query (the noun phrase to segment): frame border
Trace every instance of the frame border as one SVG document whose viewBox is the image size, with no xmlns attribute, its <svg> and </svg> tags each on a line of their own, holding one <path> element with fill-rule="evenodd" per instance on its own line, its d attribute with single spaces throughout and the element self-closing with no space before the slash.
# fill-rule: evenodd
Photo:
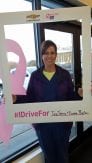
<svg viewBox="0 0 92 163">
<path fill-rule="evenodd" d="M 92 103 L 92 98 L 90 90 L 91 72 L 91 29 L 90 25 L 91 21 L 91 8 L 87 6 L 88 7 L 80 7 L 66 8 L 62 8 L 46 10 L 42 10 L 26 11 L 18 12 L 0 13 L 0 62 L 2 73 L 2 77 L 4 88 L 5 99 L 5 103 L 7 114 L 8 121 L 11 123 L 30 123 L 28 122 L 35 123 L 47 122 L 74 121 L 85 121 L 92 120 L 92 113 L 91 109 Z M 18 104 L 14 104 L 12 103 L 12 99 L 9 74 L 8 61 L 7 61 L 5 45 L 4 44 L 5 40 L 4 25 L 20 24 L 33 23 L 40 23 L 62 21 L 67 21 L 70 20 L 82 20 L 82 29 L 83 51 L 83 100 L 79 101 L 72 101 L 50 102 L 32 103 Z M 17 117 L 17 115 L 21 114 L 22 111 L 25 116 Z"/>
</svg>

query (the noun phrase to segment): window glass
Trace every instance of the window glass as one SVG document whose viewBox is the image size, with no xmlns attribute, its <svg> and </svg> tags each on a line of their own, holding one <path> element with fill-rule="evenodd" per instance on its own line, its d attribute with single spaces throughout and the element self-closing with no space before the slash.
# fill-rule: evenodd
<svg viewBox="0 0 92 163">
<path fill-rule="evenodd" d="M 42 10 L 45 10 L 50 9 L 44 6 L 41 7 Z"/>
<path fill-rule="evenodd" d="M 24 55 L 26 62 L 26 66 L 27 66 L 26 70 L 26 74 L 24 84 L 24 88 L 27 89 L 29 78 L 30 80 L 30 76 L 33 70 L 34 71 L 36 68 L 36 57 L 35 52 L 34 39 L 34 35 L 33 24 L 22 24 L 18 25 L 6 25 L 5 28 L 5 38 L 7 39 L 11 39 L 9 40 L 15 41 L 22 50 L 22 52 Z M 19 60 L 19 56 L 12 52 L 9 52 L 7 53 L 8 59 L 10 72 L 13 74 L 14 74 L 19 63 L 19 61 L 21 66 L 22 62 L 21 57 Z"/>
<path fill-rule="evenodd" d="M 4 0 L 0 0 L 0 12 L 10 12 L 23 11 L 27 11 L 32 10 L 32 3 L 29 2 L 25 0 L 10 0 L 8 1 Z"/>
<path fill-rule="evenodd" d="M 45 1 L 42 0 L 41 3 L 42 4 L 41 9 L 43 10 L 49 8 L 56 8 L 65 7 L 57 2 L 52 2 L 45 0 L 47 1 L 43 0 Z"/>
<path fill-rule="evenodd" d="M 72 35 L 71 33 L 57 31 L 46 29 L 45 30 L 45 38 L 46 40 L 49 39 L 55 42 L 57 46 L 57 55 L 56 64 L 57 64 L 66 69 L 69 71 L 72 77 L 73 80 L 73 62 L 72 58 L 73 60 L 73 54 L 72 56 L 73 52 L 73 48 Z"/>
<path fill-rule="evenodd" d="M 10 39 L 14 41 L 16 41 L 23 51 L 24 55 L 25 55 L 27 68 L 26 69 L 26 74 L 24 84 L 25 89 L 27 89 L 29 79 L 32 72 L 33 71 L 36 69 L 36 60 L 34 42 L 34 34 L 33 25 L 31 24 L 20 24 L 18 25 L 8 25 L 4 26 L 5 32 L 5 37 L 6 39 Z M 8 144 L 3 143 L 0 139 L 0 160 L 1 160 L 17 152 L 29 144 L 30 144 L 37 139 L 37 137 L 33 128 L 31 124 L 15 124 L 14 126 L 13 124 L 13 129 L 12 133 L 11 138 Z M 32 5 L 30 2 L 23 0 L 11 0 L 7 1 L 5 0 L 1 0 L 0 3 L 0 12 L 4 12 L 21 11 L 25 11 L 32 10 Z M 10 71 L 11 73 L 15 73 L 17 64 L 19 63 L 19 56 L 12 52 L 8 52 L 7 54 L 9 65 Z M 2 79 L 0 79 L 0 101 L 2 100 L 3 92 L 3 86 Z"/>
</svg>

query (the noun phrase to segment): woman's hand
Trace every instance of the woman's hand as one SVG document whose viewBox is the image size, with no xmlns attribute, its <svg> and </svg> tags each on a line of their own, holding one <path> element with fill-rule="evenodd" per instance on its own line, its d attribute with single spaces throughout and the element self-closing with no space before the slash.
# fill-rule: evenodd
<svg viewBox="0 0 92 163">
<path fill-rule="evenodd" d="M 78 95 L 81 97 L 83 97 L 83 89 L 82 88 L 78 88 Z"/>
<path fill-rule="evenodd" d="M 78 88 L 78 93 L 80 97 L 83 97 L 83 89 L 82 88 Z M 92 93 L 92 81 L 91 83 L 91 95 Z"/>
<path fill-rule="evenodd" d="M 12 95 L 13 103 L 15 103 L 17 99 L 17 96 L 16 95 Z"/>
</svg>

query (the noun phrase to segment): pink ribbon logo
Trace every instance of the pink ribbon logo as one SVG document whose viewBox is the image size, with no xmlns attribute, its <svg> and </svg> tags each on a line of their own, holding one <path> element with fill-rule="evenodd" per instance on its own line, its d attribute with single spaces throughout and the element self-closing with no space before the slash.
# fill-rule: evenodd
<svg viewBox="0 0 92 163">
<path fill-rule="evenodd" d="M 12 94 L 18 95 L 19 94 L 25 95 L 26 93 L 26 91 L 23 86 L 24 81 L 26 74 L 26 60 L 22 50 L 20 46 L 16 41 L 8 39 L 6 39 L 5 42 L 7 52 L 13 52 L 19 56 L 19 63 L 16 68 L 16 72 L 14 74 L 10 74 L 11 86 Z M 7 121 L 7 117 L 5 107 L 5 105 L 2 101 L 0 104 L 0 138 L 4 143 L 8 143 L 10 139 L 12 133 L 13 127 L 13 125 L 8 123 Z M 1 79 L 1 75 L 0 77 Z"/>
</svg>

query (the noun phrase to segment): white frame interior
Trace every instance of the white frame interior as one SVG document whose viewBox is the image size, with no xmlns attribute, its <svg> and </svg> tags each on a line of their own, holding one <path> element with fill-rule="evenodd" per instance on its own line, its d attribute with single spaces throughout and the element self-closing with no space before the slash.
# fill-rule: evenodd
<svg viewBox="0 0 92 163">
<path fill-rule="evenodd" d="M 90 90 L 91 72 L 91 25 L 90 27 L 91 19 L 91 11 L 90 7 L 86 6 L 88 7 L 81 7 L 63 8 L 44 10 L 28 11 L 16 12 L 0 13 L 0 65 L 2 72 L 2 78 L 4 87 L 5 101 L 6 108 L 8 121 L 11 123 L 31 123 L 40 122 L 69 121 L 85 121 L 92 120 L 92 113 L 91 109 L 92 103 L 92 98 Z M 51 102 L 33 103 L 17 104 L 13 104 L 12 102 L 12 98 L 9 75 L 8 61 L 7 60 L 6 51 L 4 41 L 5 43 L 5 38 L 4 25 L 20 24 L 31 23 L 42 23 L 49 22 L 64 21 L 68 21 L 71 20 L 82 20 L 82 28 L 83 58 L 83 100 L 79 101 L 71 101 Z M 26 116 L 18 117 L 14 117 L 17 112 L 19 116 L 19 112 L 24 114 L 24 112 Z M 47 113 L 48 111 L 48 115 L 47 117 Z M 28 115 L 30 114 L 31 116 Z"/>
</svg>

